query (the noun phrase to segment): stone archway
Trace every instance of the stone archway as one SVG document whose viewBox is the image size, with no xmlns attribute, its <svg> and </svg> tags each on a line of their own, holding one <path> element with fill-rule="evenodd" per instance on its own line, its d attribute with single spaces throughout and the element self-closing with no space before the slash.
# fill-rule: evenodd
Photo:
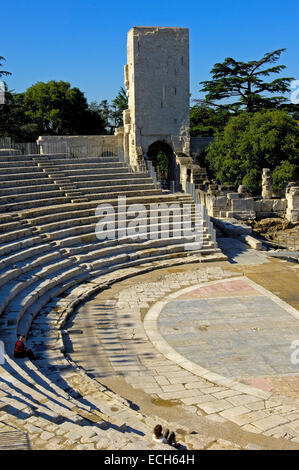
<svg viewBox="0 0 299 470">
<path fill-rule="evenodd" d="M 171 183 L 177 181 L 175 156 L 172 147 L 167 143 L 163 141 L 157 141 L 148 146 L 147 157 L 151 160 L 156 171 L 158 177 L 165 189 L 171 189 L 172 185 Z"/>
</svg>

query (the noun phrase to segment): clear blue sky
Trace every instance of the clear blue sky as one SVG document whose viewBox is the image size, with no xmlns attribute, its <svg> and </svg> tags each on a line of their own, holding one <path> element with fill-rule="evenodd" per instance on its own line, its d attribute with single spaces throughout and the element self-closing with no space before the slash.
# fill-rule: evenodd
<svg viewBox="0 0 299 470">
<path fill-rule="evenodd" d="M 209 73 L 213 65 L 229 56 L 239 60 L 254 60 L 275 49 L 288 48 L 281 56 L 280 62 L 288 67 L 281 76 L 290 76 L 299 79 L 299 4 L 298 0 L 215 0 L 211 2 L 200 0 L 153 0 L 149 1 L 139 0 L 83 0 L 2 0 L 0 12 L 0 54 L 6 58 L 5 69 L 14 74 L 6 80 L 9 88 L 21 92 L 38 81 L 64 80 L 81 89 L 89 101 L 114 98 L 123 82 L 123 67 L 126 62 L 126 39 L 128 30 L 134 26 L 169 26 L 188 27 L 190 31 L 190 82 L 192 99 L 199 97 L 199 81 L 210 79 Z"/>
</svg>

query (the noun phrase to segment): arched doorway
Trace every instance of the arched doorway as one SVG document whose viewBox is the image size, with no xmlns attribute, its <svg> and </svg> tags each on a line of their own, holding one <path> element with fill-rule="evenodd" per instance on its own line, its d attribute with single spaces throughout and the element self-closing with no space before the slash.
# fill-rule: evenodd
<svg viewBox="0 0 299 470">
<path fill-rule="evenodd" d="M 161 141 L 156 141 L 149 146 L 147 154 L 148 158 L 151 160 L 154 167 L 156 171 L 158 179 L 161 181 L 162 188 L 167 189 L 172 189 L 172 182 L 176 182 L 176 166 L 175 157 L 172 149 L 170 145 L 165 142 Z"/>
</svg>

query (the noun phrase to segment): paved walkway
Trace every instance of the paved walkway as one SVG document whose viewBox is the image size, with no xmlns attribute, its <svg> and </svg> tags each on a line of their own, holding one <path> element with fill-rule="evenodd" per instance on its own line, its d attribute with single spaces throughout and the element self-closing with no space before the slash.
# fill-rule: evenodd
<svg viewBox="0 0 299 470">
<path fill-rule="evenodd" d="M 264 255 L 264 253 L 251 249 L 244 243 L 237 239 L 229 237 L 225 237 L 221 238 L 217 238 L 217 242 L 219 247 L 222 251 L 228 258 L 228 260 L 231 264 L 252 265 L 256 265 L 268 263 L 268 259 Z"/>
<path fill-rule="evenodd" d="M 67 325 L 70 330 L 68 349 L 73 360 L 97 377 L 120 375 L 132 386 L 149 394 L 154 400 L 180 404 L 188 411 L 218 423 L 232 422 L 240 426 L 242 430 L 277 438 L 284 437 L 299 443 L 299 405 L 298 386 L 299 366 L 294 368 L 290 360 L 290 343 L 299 336 L 297 311 L 272 293 L 253 282 L 246 276 L 240 278 L 244 265 L 232 270 L 230 263 L 222 263 L 217 265 L 170 269 L 167 273 L 144 276 L 141 282 L 134 280 L 120 284 L 115 291 L 100 294 L 80 308 L 76 315 Z M 266 262 L 264 271 L 282 269 L 286 266 L 283 261 Z M 298 283 L 298 267 L 288 266 L 288 275 Z M 260 253 L 258 263 L 251 263 L 250 268 L 261 275 Z"/>
</svg>

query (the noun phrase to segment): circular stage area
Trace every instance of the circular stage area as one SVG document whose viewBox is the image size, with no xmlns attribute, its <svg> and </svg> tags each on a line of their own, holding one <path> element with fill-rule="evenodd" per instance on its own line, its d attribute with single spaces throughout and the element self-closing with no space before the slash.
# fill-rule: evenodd
<svg viewBox="0 0 299 470">
<path fill-rule="evenodd" d="M 299 337 L 298 312 L 275 296 L 246 278 L 216 281 L 200 286 L 193 286 L 179 291 L 168 297 L 167 301 L 153 308 L 149 315 L 157 316 L 158 310 L 157 327 L 166 343 L 178 353 L 187 359 L 211 371 L 233 379 L 250 378 L 259 376 L 280 375 L 298 373 L 298 366 L 292 363 L 291 358 L 292 351 L 291 346 Z"/>
<path fill-rule="evenodd" d="M 67 352 L 75 363 L 110 388 L 120 386 L 126 398 L 142 405 L 143 400 L 150 399 L 151 405 L 177 409 L 177 414 L 188 412 L 194 416 L 205 417 L 211 423 L 233 423 L 239 425 L 242 431 L 278 438 L 285 437 L 299 443 L 299 364 L 291 361 L 296 357 L 295 351 L 291 346 L 299 340 L 299 313 L 296 309 L 294 278 L 296 285 L 297 267 L 286 265 L 280 261 L 271 261 L 263 266 L 263 279 L 260 275 L 261 266 L 240 267 L 234 268 L 224 264 L 169 268 L 127 278 L 94 296 L 87 302 L 81 305 L 67 321 L 64 329 L 68 335 Z M 271 271 L 271 286 L 266 282 Z M 282 298 L 292 301 L 294 307 L 285 302 Z"/>
</svg>

